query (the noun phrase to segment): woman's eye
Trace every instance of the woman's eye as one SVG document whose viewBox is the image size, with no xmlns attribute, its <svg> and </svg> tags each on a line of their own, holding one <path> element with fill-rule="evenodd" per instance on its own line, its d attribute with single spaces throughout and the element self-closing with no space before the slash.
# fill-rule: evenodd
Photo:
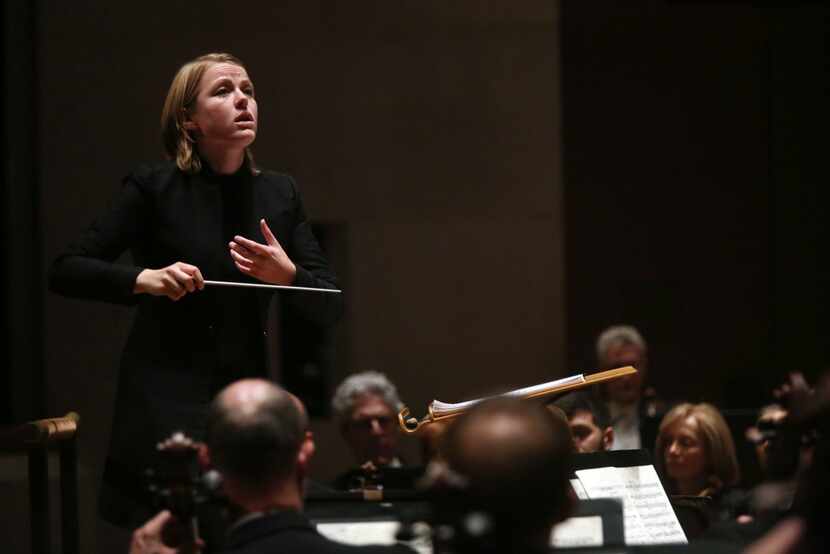
<svg viewBox="0 0 830 554">
<path fill-rule="evenodd" d="M 245 94 L 252 97 L 254 96 L 254 92 L 253 89 L 249 88 L 245 88 L 247 89 L 243 89 L 244 94 Z"/>
<path fill-rule="evenodd" d="M 221 87 L 223 88 L 220 88 L 215 91 L 215 95 L 224 95 L 229 93 L 227 92 L 229 92 L 227 88 Z"/>
</svg>

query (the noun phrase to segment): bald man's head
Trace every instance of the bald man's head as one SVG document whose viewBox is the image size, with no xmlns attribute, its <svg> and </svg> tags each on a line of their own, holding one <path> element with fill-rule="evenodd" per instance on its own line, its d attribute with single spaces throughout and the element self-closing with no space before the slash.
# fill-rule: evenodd
<svg viewBox="0 0 830 554">
<path fill-rule="evenodd" d="M 464 492 L 465 501 L 473 507 L 488 511 L 497 518 L 503 517 L 508 520 L 542 528 L 564 517 L 570 507 L 568 478 L 571 470 L 572 444 L 570 432 L 566 421 L 556 417 L 539 404 L 525 400 L 503 398 L 484 402 L 463 415 L 450 427 L 444 440 L 446 462 L 454 472 L 462 476 L 467 483 Z"/>
<path fill-rule="evenodd" d="M 297 463 L 297 455 L 303 442 L 308 425 L 307 415 L 299 399 L 270 382 L 262 379 L 245 379 L 234 383 L 222 390 L 212 402 L 208 416 L 207 443 L 212 461 L 222 473 L 243 485 L 260 486 L 291 475 Z"/>
</svg>

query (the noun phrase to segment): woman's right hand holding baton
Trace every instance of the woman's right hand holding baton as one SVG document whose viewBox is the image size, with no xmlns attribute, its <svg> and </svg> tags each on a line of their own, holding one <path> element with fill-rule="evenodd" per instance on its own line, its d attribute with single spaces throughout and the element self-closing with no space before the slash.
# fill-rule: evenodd
<svg viewBox="0 0 830 554">
<path fill-rule="evenodd" d="M 204 279 L 198 267 L 182 262 L 176 262 L 168 266 L 160 269 L 145 269 L 137 276 L 134 288 L 134 294 L 140 294 L 144 293 L 156 296 L 166 296 L 176 302 L 186 294 L 204 289 Z"/>
</svg>

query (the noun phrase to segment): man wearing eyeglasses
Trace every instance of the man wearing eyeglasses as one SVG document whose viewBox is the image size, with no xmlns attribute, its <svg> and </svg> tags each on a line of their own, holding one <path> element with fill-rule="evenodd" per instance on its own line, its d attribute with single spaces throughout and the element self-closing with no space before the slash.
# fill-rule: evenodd
<svg viewBox="0 0 830 554">
<path fill-rule="evenodd" d="M 373 371 L 369 371 L 351 375 L 338 386 L 332 402 L 333 411 L 343 437 L 353 454 L 360 471 L 351 470 L 339 477 L 335 483 L 337 489 L 361 488 L 361 483 L 354 483 L 354 478 L 371 474 L 376 469 L 402 466 L 401 460 L 398 455 L 398 445 L 399 433 L 396 414 L 402 405 L 395 387 L 383 374 Z"/>
</svg>

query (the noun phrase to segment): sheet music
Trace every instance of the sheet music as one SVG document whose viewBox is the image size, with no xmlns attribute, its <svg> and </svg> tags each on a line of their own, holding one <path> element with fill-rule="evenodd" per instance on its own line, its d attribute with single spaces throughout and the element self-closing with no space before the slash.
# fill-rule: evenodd
<svg viewBox="0 0 830 554">
<path fill-rule="evenodd" d="M 419 530 L 414 540 L 405 542 L 399 541 L 395 538 L 400 525 L 398 521 L 363 521 L 361 522 L 338 522 L 318 523 L 316 527 L 319 533 L 331 540 L 342 543 L 359 546 L 372 545 L 384 545 L 405 544 L 420 554 L 433 554 L 432 545 L 429 539 L 429 534 Z"/>
<path fill-rule="evenodd" d="M 372 544 L 389 545 L 396 544 L 395 535 L 399 527 L 399 523 L 394 521 L 368 521 L 364 522 L 321 523 L 317 524 L 317 529 L 321 534 L 334 541 L 352 545 L 367 545 Z"/>
<path fill-rule="evenodd" d="M 625 484 L 629 496 L 634 504 L 655 544 L 676 543 L 687 543 L 687 539 L 665 492 L 654 467 L 650 465 L 617 468 Z"/>
<path fill-rule="evenodd" d="M 550 543 L 552 547 L 559 548 L 590 547 L 601 547 L 604 543 L 604 539 L 602 523 L 602 517 L 598 516 L 571 517 L 557 524 L 552 530 Z"/>
<path fill-rule="evenodd" d="M 586 381 L 582 373 L 572 376 L 549 382 L 511 391 L 497 396 L 514 396 L 523 397 L 558 387 L 573 384 L 581 383 Z M 431 405 L 433 413 L 437 415 L 444 415 L 455 412 L 465 410 L 474 405 L 486 399 L 480 398 L 458 403 L 448 403 L 437 400 L 434 400 Z"/>
<path fill-rule="evenodd" d="M 651 538 L 632 500 L 627 493 L 626 483 L 618 472 L 616 467 L 605 467 L 592 469 L 576 471 L 577 476 L 583 485 L 590 499 L 603 498 L 617 498 L 623 501 L 623 518 L 625 541 L 626 545 L 651 544 Z"/>
<path fill-rule="evenodd" d="M 685 535 L 677 519 L 655 470 L 651 465 L 629 467 L 608 467 L 575 471 L 590 498 L 620 498 L 623 502 L 624 530 L 626 545 L 643 544 L 688 543 Z"/>
</svg>

